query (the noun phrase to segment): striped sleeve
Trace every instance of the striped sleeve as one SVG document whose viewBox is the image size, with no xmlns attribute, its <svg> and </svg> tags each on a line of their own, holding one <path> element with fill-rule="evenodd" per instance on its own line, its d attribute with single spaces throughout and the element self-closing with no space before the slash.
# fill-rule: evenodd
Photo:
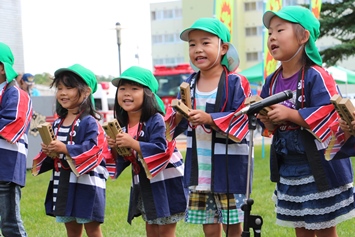
<svg viewBox="0 0 355 237">
<path fill-rule="evenodd" d="M 148 120 L 144 129 L 146 134 L 145 141 L 139 141 L 142 157 L 141 161 L 145 167 L 148 179 L 155 176 L 168 165 L 171 156 L 175 148 L 175 140 L 168 142 L 166 141 L 165 132 L 166 129 L 163 117 L 157 114 Z"/>
<path fill-rule="evenodd" d="M 331 137 L 331 131 L 330 126 L 338 119 L 338 115 L 333 106 L 330 102 L 331 97 L 336 94 L 338 94 L 337 88 L 334 80 L 330 74 L 323 68 L 318 66 L 312 66 L 307 72 L 305 80 L 306 80 L 305 88 L 306 92 L 306 99 L 307 107 L 299 109 L 300 114 L 308 125 L 312 133 L 319 141 L 323 142 Z"/>
<path fill-rule="evenodd" d="M 245 115 L 243 115 L 236 117 L 233 115 L 240 110 L 245 107 L 244 100 L 251 95 L 251 91 L 249 83 L 246 77 L 238 74 L 233 74 L 228 77 L 234 76 L 236 81 L 234 85 L 230 85 L 230 90 L 235 92 L 228 94 L 228 101 L 231 101 L 231 110 L 228 112 L 215 113 L 211 114 L 213 120 L 217 127 L 219 131 L 222 131 L 225 135 L 228 131 L 228 137 L 235 142 L 239 142 L 244 139 L 248 132 L 248 117 Z M 230 82 L 233 81 L 229 79 Z"/>
<path fill-rule="evenodd" d="M 75 165 L 77 171 L 80 175 L 86 173 L 90 171 L 96 167 L 101 163 L 103 159 L 110 159 L 112 154 L 105 149 L 108 145 L 105 135 L 104 131 L 102 128 L 94 118 L 90 120 L 95 122 L 86 123 L 79 126 L 79 132 L 85 132 L 84 139 L 81 143 L 71 145 L 67 144 L 67 149 Z"/>
<path fill-rule="evenodd" d="M 15 86 L 12 86 L 4 92 L 1 104 L 0 113 L 0 135 L 5 138 L 8 142 L 13 143 L 17 142 L 22 136 L 26 132 L 32 118 L 32 102 L 28 94 L 24 91 Z"/>
</svg>

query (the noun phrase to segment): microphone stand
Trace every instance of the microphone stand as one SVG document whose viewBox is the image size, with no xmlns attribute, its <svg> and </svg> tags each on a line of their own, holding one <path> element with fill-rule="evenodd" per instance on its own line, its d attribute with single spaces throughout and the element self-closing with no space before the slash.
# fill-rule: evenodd
<svg viewBox="0 0 355 237">
<path fill-rule="evenodd" d="M 248 114 L 248 126 L 250 134 L 250 141 L 248 159 L 247 183 L 246 186 L 246 201 L 242 206 L 241 208 L 244 212 L 244 219 L 242 237 L 249 237 L 250 235 L 249 229 L 252 228 L 254 232 L 254 236 L 256 237 L 260 237 L 261 235 L 261 227 L 263 223 L 263 220 L 261 216 L 257 215 L 251 215 L 251 212 L 252 206 L 254 202 L 250 197 L 251 174 L 252 154 L 254 142 L 253 139 L 257 121 L 255 114 L 254 113 L 252 114 Z"/>
</svg>

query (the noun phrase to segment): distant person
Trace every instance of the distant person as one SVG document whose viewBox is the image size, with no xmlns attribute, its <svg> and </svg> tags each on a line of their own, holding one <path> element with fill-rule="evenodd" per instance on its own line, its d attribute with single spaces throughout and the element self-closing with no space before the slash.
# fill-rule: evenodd
<svg viewBox="0 0 355 237">
<path fill-rule="evenodd" d="M 353 172 L 350 158 L 326 161 L 324 152 L 329 143 L 331 132 L 329 128 L 338 118 L 330 99 L 339 92 L 333 78 L 322 66 L 322 59 L 316 46 L 315 42 L 320 33 L 320 23 L 309 9 L 299 6 L 287 6 L 276 12 L 270 11 L 265 12 L 263 16 L 263 23 L 268 30 L 268 39 L 267 46 L 274 59 L 281 62 L 281 66 L 274 72 L 266 78 L 260 96 L 265 98 L 286 90 L 293 90 L 293 98 L 278 104 L 271 105 L 272 110 L 265 115 L 257 115 L 263 125 L 265 133 L 274 134 L 270 148 L 270 171 L 271 181 L 277 183 L 273 198 L 275 202 L 276 223 L 281 226 L 294 228 L 296 237 L 338 237 L 336 227 L 340 223 L 355 217 L 353 189 Z"/>
<path fill-rule="evenodd" d="M 56 88 L 56 94 L 57 106 L 56 111 L 59 117 L 52 126 L 56 139 L 48 145 L 41 144 L 42 150 L 33 161 L 33 174 L 36 175 L 48 171 L 52 171 L 52 177 L 50 181 L 45 201 L 46 214 L 55 217 L 57 222 L 64 223 L 68 236 L 81 236 L 84 228 L 88 237 L 102 237 L 100 224 L 104 222 L 104 217 L 106 202 L 106 181 L 108 177 L 107 164 L 105 160 L 111 157 L 104 131 L 99 123 L 101 116 L 94 108 L 93 98 L 92 94 L 97 90 L 97 81 L 94 73 L 88 69 L 78 64 L 75 64 L 67 68 L 61 68 L 54 73 L 55 77 L 51 85 Z M 54 152 L 57 156 L 50 155 Z M 70 163 L 71 158 L 75 161 Z"/>
<path fill-rule="evenodd" d="M 26 176 L 26 162 L 28 150 L 28 134 L 30 121 L 32 117 L 32 103 L 29 95 L 17 87 L 15 79 L 17 75 L 13 68 L 14 58 L 11 49 L 3 43 L 0 43 L 0 132 L 0 216 L 0 229 L 4 237 L 23 237 L 27 236 L 21 217 L 20 210 L 21 188 L 25 186 Z"/>
<path fill-rule="evenodd" d="M 29 73 L 24 73 L 26 74 L 19 74 L 19 75 L 16 80 L 20 87 L 22 89 L 28 93 L 31 95 L 29 96 L 40 96 L 40 92 L 39 91 L 35 86 L 34 76 L 33 75 Z M 23 76 L 20 76 L 21 75 Z"/>
</svg>

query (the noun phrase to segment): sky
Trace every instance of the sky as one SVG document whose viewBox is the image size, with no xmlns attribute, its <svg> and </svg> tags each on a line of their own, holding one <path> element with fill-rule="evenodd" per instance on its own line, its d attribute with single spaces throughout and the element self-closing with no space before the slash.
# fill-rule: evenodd
<svg viewBox="0 0 355 237">
<path fill-rule="evenodd" d="M 169 0 L 29 0 L 22 0 L 22 19 L 24 50 L 25 71 L 35 74 L 49 73 L 53 75 L 55 70 L 78 63 L 94 72 L 97 76 L 119 76 L 119 64 L 118 49 L 115 25 L 118 21 L 122 25 L 121 36 L 121 73 L 130 66 L 136 65 L 151 69 L 152 65 L 151 54 L 150 15 L 150 2 L 163 2 Z M 139 55 L 138 59 L 134 56 Z"/>
</svg>

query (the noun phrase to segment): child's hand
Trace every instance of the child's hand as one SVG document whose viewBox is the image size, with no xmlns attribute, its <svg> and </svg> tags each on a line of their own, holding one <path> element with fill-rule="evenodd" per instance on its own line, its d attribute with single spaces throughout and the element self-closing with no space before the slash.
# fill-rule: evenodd
<svg viewBox="0 0 355 237">
<path fill-rule="evenodd" d="M 272 131 L 276 128 L 275 127 L 273 123 L 269 118 L 267 115 L 264 115 L 258 114 L 257 117 L 264 125 L 266 129 L 270 130 L 268 131 Z"/>
<path fill-rule="evenodd" d="M 66 154 L 68 153 L 66 146 L 67 145 L 62 142 L 56 139 L 56 140 L 53 141 L 47 146 L 50 153 L 52 152 Z"/>
<path fill-rule="evenodd" d="M 283 105 L 279 104 L 275 104 L 269 107 L 273 109 L 272 110 L 268 112 L 267 116 L 270 121 L 275 124 L 279 124 L 283 122 L 290 121 L 289 116 L 291 114 L 290 111 L 291 109 Z"/>
<path fill-rule="evenodd" d="M 110 138 L 112 137 L 107 136 L 106 137 L 109 147 L 114 148 L 116 146 L 116 142 L 115 139 Z"/>
<path fill-rule="evenodd" d="M 131 148 L 133 143 L 136 141 L 136 140 L 131 137 L 128 133 L 122 132 L 117 134 L 115 144 L 119 147 L 124 147 Z"/>
<path fill-rule="evenodd" d="M 47 145 L 43 143 L 41 143 L 42 151 L 44 153 L 48 156 L 50 153 L 50 152 Z"/>
<path fill-rule="evenodd" d="M 353 128 L 354 129 L 355 122 L 353 121 L 352 121 L 350 126 L 348 125 L 346 121 L 341 119 L 340 117 L 339 119 L 339 126 L 344 133 L 345 137 L 345 141 L 346 140 L 351 136 L 350 131 L 351 125 Z"/>
<path fill-rule="evenodd" d="M 189 115 L 189 119 L 188 119 L 192 124 L 193 125 L 204 125 L 202 124 L 214 125 L 214 123 L 212 119 L 211 115 L 201 110 L 191 110 L 188 115 Z"/>
<path fill-rule="evenodd" d="M 346 132 L 344 133 L 348 133 L 351 134 L 349 133 L 352 127 L 353 130 L 355 127 L 355 123 L 353 120 L 350 125 L 344 120 L 340 118 L 339 119 L 339 125 L 342 131 Z"/>
</svg>

